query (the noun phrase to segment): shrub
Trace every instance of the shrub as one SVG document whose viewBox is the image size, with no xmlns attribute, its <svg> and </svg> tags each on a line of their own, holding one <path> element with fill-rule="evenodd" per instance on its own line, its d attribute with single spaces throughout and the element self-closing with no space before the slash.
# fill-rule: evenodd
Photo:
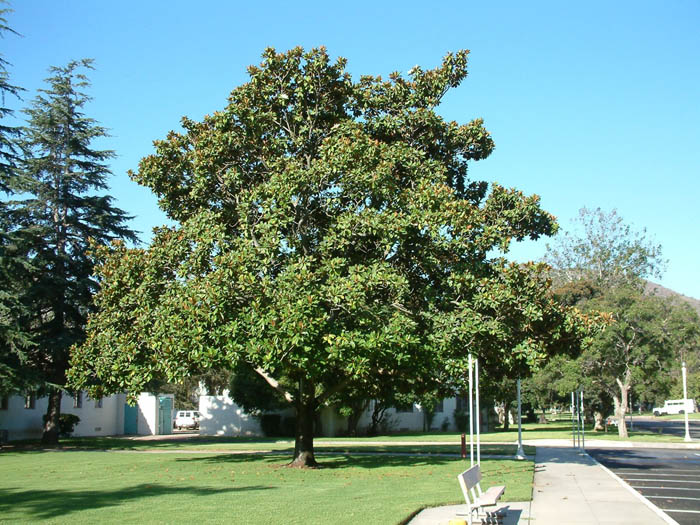
<svg viewBox="0 0 700 525">
<path fill-rule="evenodd" d="M 259 417 L 262 431 L 268 437 L 281 437 L 281 414 L 264 414 Z"/>
<path fill-rule="evenodd" d="M 286 437 L 296 437 L 296 418 L 293 416 L 287 416 L 282 420 L 281 429 L 281 436 Z"/>
<path fill-rule="evenodd" d="M 453 414 L 456 426 L 458 431 L 463 433 L 466 432 L 467 427 L 468 423 L 468 414 L 464 411 L 455 409 Z"/>
<path fill-rule="evenodd" d="M 74 414 L 61 414 L 59 417 L 59 435 L 62 437 L 69 437 L 74 430 L 76 425 L 80 422 L 80 418 Z M 43 417 L 44 426 L 48 419 L 46 413 Z"/>
</svg>

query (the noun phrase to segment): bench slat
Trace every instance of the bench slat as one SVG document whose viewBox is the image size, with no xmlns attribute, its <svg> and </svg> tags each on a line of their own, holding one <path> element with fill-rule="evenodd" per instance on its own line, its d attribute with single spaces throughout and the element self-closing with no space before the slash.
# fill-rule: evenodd
<svg viewBox="0 0 700 525">
<path fill-rule="evenodd" d="M 482 493 L 482 494 L 475 502 L 475 506 L 492 506 L 496 504 L 505 491 L 505 486 L 494 486 Z"/>
<path fill-rule="evenodd" d="M 480 482 L 482 478 L 480 468 L 477 464 L 475 466 L 461 473 L 460 476 L 463 480 L 468 490 L 474 487 Z"/>
</svg>

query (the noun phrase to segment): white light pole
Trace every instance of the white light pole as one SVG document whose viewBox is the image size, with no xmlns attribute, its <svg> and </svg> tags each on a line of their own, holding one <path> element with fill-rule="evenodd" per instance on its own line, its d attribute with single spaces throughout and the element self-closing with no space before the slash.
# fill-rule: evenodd
<svg viewBox="0 0 700 525">
<path fill-rule="evenodd" d="M 468 356 L 468 369 L 469 373 L 468 378 L 469 394 L 468 398 L 469 406 L 469 423 L 470 445 L 470 466 L 473 467 L 474 465 L 474 453 L 473 430 L 474 426 L 473 421 L 473 363 L 472 356 L 470 353 Z"/>
<path fill-rule="evenodd" d="M 480 465 L 480 410 L 479 387 L 479 371 L 478 358 L 474 359 L 475 372 L 474 370 L 475 378 L 475 398 L 476 426 L 476 430 L 477 456 L 477 465 L 481 466 Z"/>
<path fill-rule="evenodd" d="M 521 381 L 519 378 L 517 381 L 517 395 L 518 417 L 518 448 L 516 454 L 516 458 L 520 460 L 525 459 L 525 456 L 522 444 L 522 439 L 521 416 Z"/>
<path fill-rule="evenodd" d="M 685 435 L 684 442 L 690 442 L 691 438 L 689 432 L 688 410 L 687 397 L 687 392 L 686 369 L 686 365 L 684 361 L 682 363 L 683 395 L 684 393 L 684 407 L 685 431 Z"/>
</svg>

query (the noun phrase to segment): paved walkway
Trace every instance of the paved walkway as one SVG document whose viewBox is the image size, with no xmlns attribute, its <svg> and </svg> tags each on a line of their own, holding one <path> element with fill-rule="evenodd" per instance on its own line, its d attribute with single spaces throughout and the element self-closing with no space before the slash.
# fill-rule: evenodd
<svg viewBox="0 0 700 525">
<path fill-rule="evenodd" d="M 542 446 L 541 441 L 537 447 L 532 502 L 504 502 L 499 507 L 509 511 L 503 525 L 527 524 L 534 525 L 592 525 L 633 524 L 658 525 L 675 522 L 665 520 L 663 515 L 650 508 L 642 497 L 633 492 L 611 475 L 589 456 L 570 446 Z M 446 525 L 452 519 L 457 518 L 458 511 L 464 510 L 465 506 L 448 506 L 423 510 L 411 521 L 409 525 Z"/>
</svg>

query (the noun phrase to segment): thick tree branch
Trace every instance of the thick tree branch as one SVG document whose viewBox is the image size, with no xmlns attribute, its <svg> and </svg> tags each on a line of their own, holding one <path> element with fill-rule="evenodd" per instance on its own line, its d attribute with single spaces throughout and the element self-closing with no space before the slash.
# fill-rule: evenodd
<svg viewBox="0 0 700 525">
<path fill-rule="evenodd" d="M 326 401 L 332 396 L 337 393 L 343 390 L 350 382 L 350 378 L 347 378 L 342 381 L 331 388 L 318 397 L 317 401 L 319 406 L 323 404 Z"/>
<path fill-rule="evenodd" d="M 290 403 L 294 403 L 294 397 L 286 390 L 282 387 L 278 381 L 268 374 L 262 369 L 262 368 L 258 367 L 254 369 L 270 386 L 276 390 Z"/>
</svg>

